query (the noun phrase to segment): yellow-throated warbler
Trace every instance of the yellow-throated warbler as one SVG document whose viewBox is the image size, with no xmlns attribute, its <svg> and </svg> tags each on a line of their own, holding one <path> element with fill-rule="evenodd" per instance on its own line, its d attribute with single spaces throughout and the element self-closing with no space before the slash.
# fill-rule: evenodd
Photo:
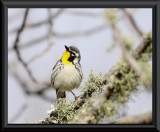
<svg viewBox="0 0 160 132">
<path fill-rule="evenodd" d="M 57 61 L 57 62 L 53 68 L 51 76 L 51 84 L 56 91 L 57 99 L 61 98 L 65 98 L 66 96 L 65 91 L 70 91 L 74 89 L 75 88 L 79 87 L 80 84 L 82 80 L 83 76 L 82 69 L 80 63 L 81 55 L 80 57 L 80 52 L 78 48 L 74 46 L 70 46 L 70 47 L 65 46 L 66 50 L 63 53 L 63 55 L 61 59 Z"/>
</svg>

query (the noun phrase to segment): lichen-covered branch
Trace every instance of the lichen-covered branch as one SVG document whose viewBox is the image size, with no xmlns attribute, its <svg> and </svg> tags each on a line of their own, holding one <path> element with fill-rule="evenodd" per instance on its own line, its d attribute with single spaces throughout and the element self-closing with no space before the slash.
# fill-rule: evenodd
<svg viewBox="0 0 160 132">
<path fill-rule="evenodd" d="M 24 18 L 22 24 L 19 29 L 14 31 L 17 35 L 13 46 L 9 50 L 15 51 L 19 61 L 23 66 L 25 70 L 28 74 L 32 82 L 40 86 L 35 86 L 36 90 L 29 90 L 29 82 L 22 78 L 18 72 L 12 71 L 13 65 L 9 65 L 9 69 L 14 77 L 19 83 L 24 91 L 26 95 L 37 95 L 42 98 L 49 101 L 53 102 L 51 98 L 49 98 L 43 93 L 50 88 L 50 82 L 39 81 L 33 76 L 31 71 L 29 67 L 29 64 L 46 53 L 49 52 L 48 51 L 54 43 L 50 42 L 55 38 L 68 38 L 91 35 L 110 27 L 113 32 L 114 39 L 117 44 L 121 47 L 123 55 L 117 63 L 104 76 L 100 73 L 96 74 L 92 70 L 88 76 L 88 80 L 84 83 L 81 89 L 81 94 L 74 100 L 63 99 L 55 102 L 51 105 L 51 108 L 48 112 L 50 117 L 49 117 L 39 123 L 50 124 L 78 124 L 83 123 L 88 124 L 99 123 L 99 121 L 105 117 L 108 119 L 111 117 L 116 116 L 118 112 L 119 106 L 127 102 L 130 96 L 133 92 L 138 90 L 137 87 L 147 87 L 151 86 L 152 82 L 152 66 L 148 63 L 152 55 L 152 33 L 150 32 L 143 35 L 142 40 L 138 46 L 133 51 L 132 44 L 133 44 L 128 37 L 122 36 L 117 24 L 116 23 L 126 15 L 129 19 L 131 24 L 137 32 L 142 35 L 132 16 L 124 11 L 122 15 L 118 18 L 119 14 L 117 13 L 117 9 L 105 9 L 102 15 L 92 13 L 78 12 L 73 11 L 63 12 L 63 11 L 68 9 L 59 9 L 56 13 L 52 14 L 49 8 L 49 17 L 46 19 L 33 24 L 27 25 L 26 24 L 28 13 L 28 8 L 25 13 Z M 54 30 L 53 31 L 54 21 L 56 17 L 63 13 L 69 13 L 73 15 L 78 14 L 78 15 L 95 17 L 99 16 L 103 19 L 107 19 L 107 21 L 90 29 L 82 31 L 75 31 L 68 33 L 61 33 Z M 49 25 L 49 30 L 45 35 L 25 43 L 24 45 L 19 42 L 21 35 L 25 28 L 32 28 L 40 26 L 44 24 Z M 26 48 L 34 45 L 47 39 L 49 39 L 45 49 L 40 52 L 36 53 L 31 58 L 28 62 L 23 59 L 20 52 L 22 48 Z"/>
<path fill-rule="evenodd" d="M 128 63 L 125 59 L 121 58 L 123 59 L 115 65 L 111 70 L 109 73 L 108 73 L 103 77 L 102 78 L 101 74 L 94 75 L 92 71 L 89 76 L 87 81 L 84 84 L 82 90 L 82 95 L 79 96 L 77 100 L 73 101 L 65 99 L 63 99 L 60 101 L 53 104 L 51 109 L 50 116 L 51 117 L 47 118 L 43 121 L 41 121 L 41 123 L 48 124 L 64 124 L 73 123 L 79 124 L 81 123 L 86 124 L 90 124 L 97 123 L 106 116 L 106 117 L 110 117 L 116 114 L 117 114 L 117 109 L 120 103 L 121 104 L 122 104 L 127 101 L 133 91 L 137 90 L 137 86 L 138 86 L 142 83 L 140 79 L 140 77 Z M 142 40 L 142 41 L 138 47 L 144 47 L 139 52 L 135 51 L 137 48 L 132 52 L 132 54 L 136 59 L 138 61 L 145 62 L 143 61 L 141 60 L 149 61 L 150 58 L 152 53 L 152 41 L 151 32 L 145 34 Z M 147 86 L 151 86 L 151 82 L 147 80 L 144 81 L 148 81 Z M 149 74 L 149 78 L 151 78 L 151 74 Z M 148 44 L 143 44 L 146 43 Z M 146 46 L 141 46 L 144 45 Z M 147 54 L 147 59 L 146 57 Z M 106 80 L 108 81 L 103 81 Z"/>
<path fill-rule="evenodd" d="M 119 44 L 121 48 L 125 58 L 132 67 L 138 74 L 142 74 L 142 72 L 136 61 L 132 56 L 133 55 L 130 55 L 125 46 L 123 43 L 123 42 L 120 36 L 120 32 L 118 30 L 115 25 L 112 25 L 112 27 L 113 33 L 115 38 Z"/>
</svg>

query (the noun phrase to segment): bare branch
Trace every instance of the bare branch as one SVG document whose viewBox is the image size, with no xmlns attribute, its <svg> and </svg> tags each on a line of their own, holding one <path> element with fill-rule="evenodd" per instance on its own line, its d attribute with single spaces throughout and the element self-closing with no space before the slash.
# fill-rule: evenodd
<svg viewBox="0 0 160 132">
<path fill-rule="evenodd" d="M 15 12 L 13 13 L 15 14 L 11 14 L 13 15 L 8 16 L 8 22 L 10 23 L 16 20 L 17 20 L 17 16 L 19 16 L 23 14 L 25 10 L 23 9 L 24 10 L 19 10 Z M 18 31 L 18 30 L 19 29 L 15 30 Z"/>
<path fill-rule="evenodd" d="M 141 76 L 142 76 L 143 72 L 142 73 L 141 69 L 136 61 L 133 57 L 133 56 L 129 54 L 125 46 L 124 45 L 122 40 L 121 39 L 120 35 L 118 34 L 120 34 L 118 30 L 115 26 L 116 25 L 112 25 L 112 28 L 114 36 L 116 40 L 120 46 L 123 52 L 124 56 L 127 61 L 136 72 Z"/>
<path fill-rule="evenodd" d="M 26 9 L 26 11 L 24 15 L 24 18 L 22 24 L 17 33 L 17 35 L 16 39 L 14 43 L 14 48 L 17 52 L 18 57 L 21 61 L 21 58 L 19 54 L 18 45 L 19 40 L 21 33 L 25 27 L 25 25 L 28 14 L 29 9 Z"/>
<path fill-rule="evenodd" d="M 131 116 L 127 116 L 123 117 L 114 123 L 115 124 L 152 124 L 152 111 L 149 111 L 145 112 L 141 114 Z"/>
<path fill-rule="evenodd" d="M 105 23 L 103 24 L 102 24 L 96 27 L 89 29 L 85 31 L 80 31 L 67 33 L 61 34 L 63 33 L 55 33 L 57 32 L 54 33 L 55 37 L 62 38 L 66 38 L 70 37 L 71 39 L 71 37 L 84 36 L 86 37 L 87 35 L 91 35 L 100 31 L 106 30 L 105 29 L 109 26 Z"/>
<path fill-rule="evenodd" d="M 81 31 L 73 32 L 65 33 L 61 34 L 63 33 L 59 33 L 55 31 L 54 32 L 54 33 L 52 37 L 61 38 L 65 39 L 66 38 L 78 37 L 83 36 L 87 37 L 85 36 L 90 35 L 91 35 L 98 32 L 105 30 L 107 30 L 105 29 L 109 27 L 108 26 L 105 22 L 104 24 L 102 24 L 96 27 L 89 29 L 85 31 Z M 18 47 L 21 48 L 27 48 L 36 44 L 40 44 L 38 43 L 44 40 L 48 37 L 48 34 L 47 34 L 43 36 L 41 36 L 41 37 L 31 41 L 24 44 L 22 44 Z M 10 47 L 8 51 L 14 50 L 11 48 Z"/>
<path fill-rule="evenodd" d="M 32 28 L 32 29 L 43 25 L 47 23 L 48 23 L 48 22 L 50 18 L 48 20 L 44 20 L 33 24 L 30 24 L 26 25 L 26 28 Z M 61 13 L 66 9 L 60 8 L 56 13 L 51 16 L 51 19 L 58 17 L 60 14 L 61 16 Z M 14 30 L 13 28 L 10 32 L 9 30 L 9 33 L 12 34 L 18 31 L 18 29 L 16 28 Z"/>
<path fill-rule="evenodd" d="M 26 9 L 26 10 L 22 24 L 20 28 L 17 33 L 16 39 L 14 43 L 14 49 L 17 55 L 18 59 L 20 62 L 24 67 L 32 81 L 36 83 L 40 83 L 41 85 L 41 82 L 37 81 L 32 74 L 31 70 L 28 68 L 28 64 L 23 60 L 20 54 L 19 47 L 18 43 L 19 45 L 19 39 L 23 30 L 24 30 L 26 21 L 28 15 L 29 9 Z M 43 84 L 46 85 L 46 83 Z"/>
<path fill-rule="evenodd" d="M 82 11 L 84 12 L 80 11 L 78 11 L 66 9 L 64 13 L 67 13 L 73 15 L 80 16 L 93 17 L 93 18 L 98 17 L 102 17 L 102 12 L 99 13 L 87 12 Z"/>
<path fill-rule="evenodd" d="M 32 88 L 34 89 L 38 89 L 40 90 L 33 91 L 29 90 L 28 83 L 22 79 L 22 77 L 18 75 L 18 74 L 15 69 L 15 65 L 13 64 L 11 65 L 10 63 L 8 67 L 11 72 L 13 76 L 19 83 L 21 87 L 26 95 L 37 95 L 42 98 L 48 101 L 52 102 L 55 101 L 50 98 L 44 95 L 44 92 L 48 90 L 50 87 L 50 83 L 47 84 L 46 82 L 46 86 L 41 88 Z"/>
<path fill-rule="evenodd" d="M 143 52 L 150 44 L 151 42 L 152 44 L 152 40 L 150 40 L 150 39 L 146 37 L 146 38 L 142 40 L 140 44 L 134 49 L 135 50 L 131 52 L 133 53 L 131 53 L 134 58 L 137 58 L 138 55 L 142 53 L 143 53 Z M 108 73 L 105 74 L 102 79 L 104 83 L 106 83 L 106 79 L 111 75 L 113 74 L 114 70 L 114 66 L 113 66 Z"/>
<path fill-rule="evenodd" d="M 19 47 L 18 42 L 19 44 L 19 39 L 23 30 L 24 30 L 26 21 L 28 15 L 29 9 L 26 9 L 26 10 L 22 24 L 19 30 L 18 30 L 16 39 L 14 43 L 14 48 L 16 52 L 18 58 L 21 63 L 24 67 L 28 73 L 28 74 L 32 80 L 33 82 L 37 82 L 35 78 L 33 77 L 31 72 L 27 65 L 27 63 L 25 63 L 20 54 Z"/>
<path fill-rule="evenodd" d="M 66 38 L 79 37 L 83 37 L 81 36 L 88 37 L 86 36 L 94 34 L 96 33 L 107 29 L 108 28 L 109 28 L 108 24 L 106 22 L 90 29 L 82 31 L 78 31 L 65 33 L 59 33 L 55 31 L 54 32 L 53 36 L 52 37 L 64 39 Z M 38 38 L 25 43 L 20 45 L 19 48 L 26 48 L 36 44 L 38 44 L 44 40 L 48 37 L 48 34 L 45 35 Z M 117 22 L 124 18 L 124 16 L 121 16 L 117 21 Z M 9 51 L 13 50 L 12 48 L 12 47 L 7 50 Z"/>
<path fill-rule="evenodd" d="M 137 25 L 134 19 L 131 14 L 126 10 L 128 9 L 122 9 L 124 13 L 128 19 L 130 23 L 133 28 L 138 34 L 140 37 L 144 34 L 143 33 Z"/>
<path fill-rule="evenodd" d="M 19 47 L 20 49 L 27 48 L 36 44 L 38 44 L 47 38 L 48 34 L 45 35 L 38 38 L 25 43 L 24 44 L 20 44 Z M 8 51 L 12 51 L 14 49 L 12 47 L 8 49 Z"/>
<path fill-rule="evenodd" d="M 50 47 L 54 45 L 53 44 L 51 40 L 51 39 L 53 35 L 53 31 L 51 30 L 53 30 L 53 26 L 52 21 L 53 18 L 51 14 L 51 10 L 49 9 L 48 8 L 49 17 L 48 22 L 50 26 L 49 28 L 48 35 L 48 46 L 42 51 L 36 54 L 30 59 L 28 63 L 30 63 L 34 61 L 36 59 L 40 57 L 46 53 L 46 52 L 52 48 Z"/>
</svg>

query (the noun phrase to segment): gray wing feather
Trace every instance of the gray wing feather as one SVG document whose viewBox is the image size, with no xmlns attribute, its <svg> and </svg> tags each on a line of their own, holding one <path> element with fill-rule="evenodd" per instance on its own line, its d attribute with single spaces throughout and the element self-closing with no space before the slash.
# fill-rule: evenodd
<svg viewBox="0 0 160 132">
<path fill-rule="evenodd" d="M 58 60 L 53 68 L 51 76 L 51 81 L 52 87 L 54 85 L 54 81 L 56 76 L 57 76 L 57 73 L 59 73 L 59 70 L 60 72 L 63 67 L 63 64 L 61 60 L 62 59 Z"/>
<path fill-rule="evenodd" d="M 75 68 L 78 70 L 81 77 L 81 81 L 83 79 L 83 75 L 82 68 L 80 63 L 76 63 L 78 64 L 75 64 Z"/>
</svg>

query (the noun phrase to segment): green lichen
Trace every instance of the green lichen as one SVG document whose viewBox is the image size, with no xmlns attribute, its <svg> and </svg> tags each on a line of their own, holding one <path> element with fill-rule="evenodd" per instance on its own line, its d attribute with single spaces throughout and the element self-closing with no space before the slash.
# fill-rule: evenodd
<svg viewBox="0 0 160 132">
<path fill-rule="evenodd" d="M 100 93 L 102 89 L 103 85 L 101 78 L 102 80 L 102 74 L 101 73 L 95 74 L 94 75 L 93 70 L 91 70 L 89 74 L 88 78 L 86 82 L 84 82 L 84 84 L 81 90 L 80 89 L 81 92 L 86 94 L 86 96 L 90 96 L 92 93 L 96 91 L 98 93 Z"/>
<path fill-rule="evenodd" d="M 115 113 L 114 106 L 115 108 L 114 104 L 113 104 L 108 100 L 107 100 L 103 97 L 96 94 L 95 95 L 87 99 L 86 100 L 84 105 L 77 111 L 76 115 L 72 121 L 73 122 L 69 122 L 72 123 L 76 122 L 80 120 L 82 120 L 78 123 L 80 123 L 84 121 L 83 119 L 85 119 L 86 120 L 88 124 L 93 124 L 98 123 L 98 121 L 102 119 L 103 117 L 104 119 L 104 116 L 110 117 L 114 115 Z M 98 98 L 98 103 L 97 101 Z"/>
<path fill-rule="evenodd" d="M 112 74 L 112 76 L 107 79 L 109 86 L 109 88 L 113 90 L 113 92 L 111 96 L 112 101 L 113 101 L 118 104 L 121 104 L 127 101 L 128 101 L 129 96 L 133 91 L 137 91 L 137 85 L 138 87 L 141 83 L 142 84 L 146 87 L 150 86 L 152 83 L 152 66 L 147 63 L 150 59 L 152 55 L 152 41 L 151 32 L 149 32 L 142 37 L 142 41 L 146 41 L 150 44 L 143 50 L 143 52 L 139 54 L 136 58 L 139 65 L 144 75 L 143 78 L 140 78 L 140 77 L 132 68 L 124 58 L 123 58 L 115 65 L 114 70 L 114 74 Z"/>
<path fill-rule="evenodd" d="M 152 53 L 152 32 L 149 32 L 145 34 L 142 36 L 142 41 L 149 44 L 148 45 L 148 46 L 144 48 L 143 52 L 137 56 L 136 57 L 137 60 L 141 68 L 143 73 L 144 73 L 143 77 L 141 79 L 142 82 L 145 87 L 149 87 L 150 85 L 151 83 L 152 85 L 152 65 L 147 62 L 151 61 Z"/>
<path fill-rule="evenodd" d="M 83 88 L 81 90 L 82 93 L 85 94 L 85 101 L 84 105 L 81 106 L 80 110 L 76 110 L 75 107 L 74 101 L 66 99 L 62 99 L 58 101 L 55 102 L 52 107 L 55 107 L 53 108 L 52 108 L 50 113 L 50 117 L 46 118 L 45 121 L 41 121 L 40 123 L 45 124 L 66 124 L 72 122 L 72 119 L 77 117 L 78 113 L 80 113 L 81 116 L 83 112 L 94 100 L 95 102 L 94 98 L 87 99 L 91 96 L 92 93 L 92 97 L 94 95 L 96 95 L 101 92 L 103 85 L 102 80 L 101 82 L 102 75 L 101 73 L 95 74 L 94 74 L 92 70 L 91 70 L 87 80 L 88 81 L 84 82 Z M 82 111 L 80 112 L 78 111 Z"/>
<path fill-rule="evenodd" d="M 148 46 L 145 50 L 145 52 L 137 56 L 138 59 L 143 62 L 148 62 L 152 55 L 153 54 L 149 54 L 152 52 L 152 44 L 151 42 L 150 46 Z"/>
<path fill-rule="evenodd" d="M 142 37 L 141 41 L 143 42 L 144 40 L 145 43 L 149 43 L 149 46 L 146 47 L 140 55 L 139 53 L 136 57 L 137 60 L 144 62 L 148 62 L 150 59 L 152 55 L 152 32 L 147 32 L 149 33 L 144 34 Z"/>
<path fill-rule="evenodd" d="M 113 8 L 107 8 L 109 9 L 105 9 L 104 14 L 105 18 L 106 16 L 107 21 L 110 25 L 114 25 L 116 22 L 118 17 L 117 14 L 117 9 Z"/>
<path fill-rule="evenodd" d="M 114 67 L 114 71 L 111 76 L 110 75 L 107 79 L 107 84 L 108 88 L 112 91 L 110 94 L 109 99 L 102 95 L 102 89 L 103 89 L 105 85 L 101 82 L 102 77 L 102 73 L 95 74 L 91 71 L 86 82 L 84 84 L 81 90 L 83 97 L 83 104 L 78 107 L 78 109 L 75 109 L 75 105 L 74 101 L 66 99 L 63 99 L 54 103 L 54 107 L 52 112 L 50 113 L 50 117 L 46 118 L 45 122 L 44 120 L 39 123 L 50 124 L 63 124 L 74 123 L 79 120 L 82 119 L 82 124 L 84 119 L 85 120 L 89 123 L 93 124 L 94 123 L 98 123 L 98 121 L 102 119 L 104 116 L 108 117 L 112 117 L 112 116 L 117 114 L 118 110 L 118 106 L 122 105 L 123 103 L 127 102 L 132 92 L 137 91 L 139 85 L 144 84 L 144 86 L 150 86 L 152 82 L 152 66 L 147 63 L 150 59 L 152 54 L 152 38 L 151 33 L 147 33 L 147 34 L 143 36 L 142 41 L 147 41 L 149 44 L 140 54 L 136 56 L 136 59 L 143 72 L 145 76 L 142 81 L 139 75 L 135 72 L 125 59 L 123 57 Z M 96 104 L 97 102 L 98 100 L 98 104 Z"/>
<path fill-rule="evenodd" d="M 136 90 L 136 85 L 137 87 L 140 83 L 138 79 L 139 79 L 139 77 L 124 59 L 122 59 L 114 68 L 114 73 L 109 79 L 108 77 L 108 82 L 109 88 L 113 90 L 111 97 L 111 100 L 117 103 L 123 103 L 128 100 L 129 94 L 129 92 Z"/>
<path fill-rule="evenodd" d="M 124 35 L 122 38 L 124 44 L 127 50 L 131 50 L 133 46 L 134 42 L 134 40 L 132 36 L 128 35 Z"/>
<path fill-rule="evenodd" d="M 49 118 L 45 118 L 47 119 L 41 123 L 50 124 L 65 124 L 71 120 L 73 119 L 71 118 L 73 118 L 75 114 L 74 105 L 74 101 L 66 99 L 62 99 L 57 101 L 53 104 L 54 106 L 54 110 L 50 113 L 50 117 Z"/>
<path fill-rule="evenodd" d="M 105 100 L 102 104 L 101 102 L 100 111 L 102 113 L 107 117 L 110 117 L 114 115 L 115 113 L 116 115 L 115 110 L 115 104 L 114 104 L 110 101 L 109 100 Z"/>
<path fill-rule="evenodd" d="M 145 85 L 143 86 L 147 88 L 151 85 L 149 84 L 152 84 L 152 65 L 148 64 L 150 63 L 144 63 L 146 62 L 139 61 L 139 64 L 141 68 L 143 73 L 144 73 L 143 78 L 141 78 L 142 84 Z"/>
<path fill-rule="evenodd" d="M 115 47 L 116 46 L 115 43 L 112 42 L 107 48 L 107 50 L 106 48 L 107 52 L 111 52 Z"/>
</svg>

